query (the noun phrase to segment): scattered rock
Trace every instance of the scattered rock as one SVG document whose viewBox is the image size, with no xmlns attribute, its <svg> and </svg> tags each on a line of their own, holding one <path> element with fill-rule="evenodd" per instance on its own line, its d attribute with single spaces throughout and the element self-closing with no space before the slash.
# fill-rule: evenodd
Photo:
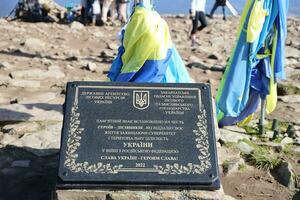
<svg viewBox="0 0 300 200">
<path fill-rule="evenodd" d="M 108 43 L 107 46 L 109 49 L 113 50 L 117 50 L 119 47 L 120 46 L 116 43 L 114 42 L 110 42 L 112 43 Z"/>
<path fill-rule="evenodd" d="M 300 103 L 300 95 L 285 95 L 287 96 L 282 96 L 278 97 L 278 100 L 280 100 L 286 103 Z"/>
<path fill-rule="evenodd" d="M 13 161 L 11 165 L 11 167 L 19 167 L 28 168 L 30 165 L 31 161 L 29 160 L 15 160 L 17 161 Z"/>
<path fill-rule="evenodd" d="M 7 69 L 11 68 L 11 67 L 10 63 L 9 63 L 5 61 L 4 62 L 0 62 L 0 70 L 2 68 Z"/>
<path fill-rule="evenodd" d="M 227 160 L 222 163 L 223 171 L 224 174 L 228 175 L 232 173 L 234 173 L 238 171 L 239 171 L 239 166 L 245 164 L 245 162 L 243 158 L 235 158 L 237 159 Z"/>
<path fill-rule="evenodd" d="M 47 66 L 51 66 L 52 65 L 52 61 L 48 60 L 50 59 L 44 58 L 43 58 L 41 62 L 42 62 L 43 65 Z"/>
<path fill-rule="evenodd" d="M 262 136 L 264 137 L 272 139 L 274 135 L 274 132 L 272 131 L 266 131 L 266 133 Z"/>
<path fill-rule="evenodd" d="M 286 137 L 281 141 L 281 143 L 279 144 L 283 145 L 290 144 L 294 143 L 294 140 L 292 138 Z"/>
<path fill-rule="evenodd" d="M 233 200 L 235 199 L 227 195 L 225 195 L 223 189 L 219 189 L 221 190 L 211 191 L 199 191 L 201 190 L 195 191 L 188 191 L 186 195 L 189 199 L 206 200 Z"/>
<path fill-rule="evenodd" d="M 210 40 L 211 45 L 217 47 L 223 46 L 224 43 L 227 43 L 225 42 L 223 37 L 214 37 L 214 38 Z"/>
<path fill-rule="evenodd" d="M 7 86 L 9 84 L 10 78 L 9 76 L 1 75 L 0 73 L 0 86 Z"/>
<path fill-rule="evenodd" d="M 65 77 L 65 73 L 63 72 L 59 69 L 52 69 L 54 70 L 49 70 L 43 74 L 44 78 L 50 78 L 61 79 Z"/>
<path fill-rule="evenodd" d="M 55 197 L 53 200 L 91 200 L 105 200 L 110 198 L 107 198 L 108 194 L 107 192 L 103 191 L 96 191 L 78 190 L 57 190 L 56 193 Z M 112 200 L 111 197 L 110 199 Z"/>
<path fill-rule="evenodd" d="M 85 28 L 85 27 L 82 23 L 75 21 L 71 23 L 70 28 L 73 30 L 81 30 Z"/>
<path fill-rule="evenodd" d="M 287 187 L 291 190 L 294 189 L 295 185 L 294 178 L 295 175 L 294 174 L 293 169 L 290 163 L 286 162 L 282 162 L 278 167 L 271 171 L 271 173 L 276 180 L 283 185 Z"/>
<path fill-rule="evenodd" d="M 86 69 L 92 72 L 96 72 L 99 67 L 98 68 L 97 64 L 90 62 L 88 63 L 86 63 L 88 64 L 84 66 L 81 68 Z"/>
<path fill-rule="evenodd" d="M 46 125 L 45 129 L 33 133 L 27 134 L 11 143 L 11 145 L 24 148 L 28 151 L 38 156 L 46 156 L 55 154 L 59 151 L 60 143 L 60 135 L 62 126 L 61 122 L 56 124 L 50 125 Z"/>
<path fill-rule="evenodd" d="M 65 75 L 61 70 L 57 69 L 50 70 L 46 71 L 39 69 L 35 69 L 31 70 L 24 70 L 14 71 L 10 73 L 10 76 L 14 79 L 18 78 L 33 79 L 38 79 L 53 78 L 60 79 L 65 77 Z"/>
<path fill-rule="evenodd" d="M 242 153 L 246 154 L 250 154 L 254 149 L 254 148 L 250 146 L 250 145 L 246 143 L 241 141 L 242 142 L 239 142 L 236 146 Z"/>
<path fill-rule="evenodd" d="M 300 153 L 300 147 L 296 147 L 294 150 L 295 152 Z"/>
<path fill-rule="evenodd" d="M 178 191 L 155 191 L 157 192 L 150 193 L 150 199 L 157 200 L 172 200 L 179 199 L 181 198 L 179 197 L 183 195 Z"/>
<path fill-rule="evenodd" d="M 16 87 L 29 88 L 39 88 L 41 85 L 40 81 L 32 80 L 15 79 L 14 79 L 9 81 L 9 85 Z"/>
<path fill-rule="evenodd" d="M 31 104 L 40 103 L 40 104 L 44 103 L 48 103 L 56 99 L 57 99 L 57 94 L 53 92 L 46 92 L 42 93 L 35 93 L 31 95 L 29 95 L 25 97 L 21 97 L 18 99 L 18 103 L 23 104 Z"/>
<path fill-rule="evenodd" d="M 100 57 L 105 57 L 103 58 L 108 57 L 113 57 L 114 56 L 114 52 L 108 49 L 106 49 L 102 51 L 101 50 Z"/>
<path fill-rule="evenodd" d="M 218 160 L 219 164 L 221 164 L 227 161 L 238 159 L 240 159 L 240 151 L 238 149 L 232 148 L 226 148 L 222 147 L 217 149 L 218 151 Z"/>
<path fill-rule="evenodd" d="M 295 138 L 294 143 L 298 145 L 300 145 L 300 137 L 296 137 L 298 138 Z"/>
<path fill-rule="evenodd" d="M 220 129 L 220 131 L 221 135 L 220 140 L 225 143 L 231 142 L 236 143 L 240 140 L 246 139 L 249 140 L 251 136 L 240 133 L 234 132 L 228 130 L 222 129 Z"/>
<path fill-rule="evenodd" d="M 299 57 L 300 53 L 300 51 L 297 49 L 290 46 L 287 46 L 285 49 L 286 54 L 286 58 L 295 58 L 297 59 Z"/>
<path fill-rule="evenodd" d="M 292 95 L 299 94 L 300 94 L 300 89 L 296 86 L 294 84 L 288 83 L 279 83 L 277 89 L 278 96 Z"/>
<path fill-rule="evenodd" d="M 13 136 L 8 134 L 4 134 L 0 142 L 2 145 L 7 146 L 5 145 L 10 145 L 11 143 L 17 139 L 17 138 Z"/>
<path fill-rule="evenodd" d="M 34 38 L 30 38 L 26 39 L 24 43 L 21 44 L 28 50 L 31 51 L 40 51 L 45 50 L 45 48 L 46 44 L 42 41 L 40 39 Z"/>
<path fill-rule="evenodd" d="M 40 127 L 38 123 L 34 122 L 21 122 L 23 123 L 13 124 L 6 125 L 2 128 L 3 132 L 12 135 L 23 135 L 25 133 L 31 132 L 35 131 Z"/>
<path fill-rule="evenodd" d="M 93 35 L 96 36 L 94 37 L 105 38 L 104 33 L 99 31 L 98 32 L 94 32 Z"/>
<path fill-rule="evenodd" d="M 73 58 L 72 57 L 79 59 L 77 58 L 81 56 L 81 55 L 80 51 L 76 49 L 69 49 L 65 51 L 64 50 L 64 55 L 69 58 Z"/>
</svg>

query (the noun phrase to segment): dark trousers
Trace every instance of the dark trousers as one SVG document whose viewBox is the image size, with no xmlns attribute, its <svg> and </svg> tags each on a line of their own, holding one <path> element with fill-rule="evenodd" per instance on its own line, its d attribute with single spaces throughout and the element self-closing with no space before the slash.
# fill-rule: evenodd
<svg viewBox="0 0 300 200">
<path fill-rule="evenodd" d="M 201 31 L 203 29 L 208 25 L 206 20 L 205 13 L 202 11 L 197 11 L 194 18 L 192 22 L 193 24 L 193 26 L 191 34 L 195 34 L 197 31 Z M 199 28 L 198 26 L 199 20 L 201 24 Z"/>
<path fill-rule="evenodd" d="M 210 13 L 210 15 L 212 18 L 214 13 L 218 7 L 219 6 L 217 2 L 215 2 L 213 7 Z M 226 18 L 226 10 L 225 6 L 222 6 L 223 17 Z"/>
</svg>

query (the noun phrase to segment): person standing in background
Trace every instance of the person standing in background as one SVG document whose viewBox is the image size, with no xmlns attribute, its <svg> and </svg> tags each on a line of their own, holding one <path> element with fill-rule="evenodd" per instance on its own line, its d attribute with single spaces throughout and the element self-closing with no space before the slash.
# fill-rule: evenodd
<svg viewBox="0 0 300 200">
<path fill-rule="evenodd" d="M 192 29 L 191 33 L 190 38 L 192 42 L 192 46 L 193 48 L 196 44 L 196 35 L 197 31 L 201 31 L 208 25 L 206 20 L 205 13 L 205 8 L 206 0 L 191 0 L 191 5 L 190 14 L 192 21 L 193 26 Z M 201 25 L 199 26 L 198 27 L 198 23 L 200 20 Z"/>
<path fill-rule="evenodd" d="M 93 4 L 92 5 L 92 14 L 93 12 L 92 23 L 93 25 L 97 25 L 96 24 L 99 18 L 101 11 L 99 0 L 94 0 Z"/>
<path fill-rule="evenodd" d="M 117 4 L 118 12 L 118 18 L 121 22 L 121 23 L 125 24 L 127 21 L 127 4 L 130 2 L 127 0 L 116 0 Z"/>
<path fill-rule="evenodd" d="M 103 0 L 102 11 L 101 19 L 104 24 L 108 23 L 107 22 L 108 11 L 110 10 L 111 5 L 113 1 L 114 0 Z M 112 18 L 114 17 L 113 15 Z"/>
<path fill-rule="evenodd" d="M 87 0 L 81 0 L 81 18 L 84 23 L 87 21 L 87 14 L 86 9 L 87 11 Z"/>
<path fill-rule="evenodd" d="M 213 15 L 216 10 L 219 6 L 222 6 L 223 16 L 223 20 L 226 20 L 226 0 L 216 0 L 212 9 L 209 16 L 211 18 L 213 18 Z"/>
</svg>

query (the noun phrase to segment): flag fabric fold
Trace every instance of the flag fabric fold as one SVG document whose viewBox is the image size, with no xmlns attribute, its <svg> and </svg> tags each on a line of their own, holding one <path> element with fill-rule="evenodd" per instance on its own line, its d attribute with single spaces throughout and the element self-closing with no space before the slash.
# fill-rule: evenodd
<svg viewBox="0 0 300 200">
<path fill-rule="evenodd" d="M 129 22 L 121 33 L 121 46 L 119 47 L 118 54 L 111 67 L 108 77 L 110 81 L 121 82 L 175 82 L 191 82 L 190 78 L 182 60 L 175 47 L 172 42 L 167 23 L 160 16 L 157 12 L 146 8 L 141 5 L 137 5 L 134 10 Z"/>
<path fill-rule="evenodd" d="M 286 36 L 286 17 L 288 5 L 288 0 L 248 0 L 245 7 L 241 18 L 237 44 L 226 67 L 225 73 L 219 87 L 216 100 L 219 124 L 221 126 L 231 125 L 240 122 L 256 111 L 260 98 L 267 99 L 267 109 L 270 113 L 276 106 L 276 84 L 277 80 L 285 78 L 284 65 L 284 47 Z M 254 13 L 259 13 L 259 17 L 255 16 Z"/>
</svg>

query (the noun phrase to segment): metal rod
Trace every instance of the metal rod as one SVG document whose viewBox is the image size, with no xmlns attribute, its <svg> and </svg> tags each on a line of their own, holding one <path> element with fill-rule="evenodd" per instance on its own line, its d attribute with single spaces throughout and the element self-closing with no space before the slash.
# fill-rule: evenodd
<svg viewBox="0 0 300 200">
<path fill-rule="evenodd" d="M 265 123 L 266 107 L 266 100 L 262 98 L 261 99 L 261 110 L 260 114 L 259 127 L 259 134 L 263 135 L 265 132 L 265 126 L 264 128 Z"/>
</svg>

